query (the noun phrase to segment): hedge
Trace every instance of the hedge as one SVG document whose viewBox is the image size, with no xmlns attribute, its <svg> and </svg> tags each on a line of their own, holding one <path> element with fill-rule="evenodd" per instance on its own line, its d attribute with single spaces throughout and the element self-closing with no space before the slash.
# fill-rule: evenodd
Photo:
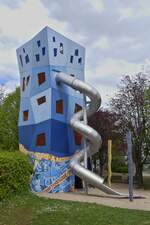
<svg viewBox="0 0 150 225">
<path fill-rule="evenodd" d="M 0 200 L 1 200 L 9 196 L 10 193 L 17 193 L 28 189 L 29 187 L 29 182 L 30 176 L 33 170 L 31 165 L 29 162 L 29 158 L 21 153 L 19 152 L 12 152 L 12 153 L 5 151 L 4 152 L 0 152 Z"/>
<path fill-rule="evenodd" d="M 124 173 L 128 173 L 128 166 L 129 165 L 125 164 L 125 160 L 123 156 L 115 156 L 114 158 L 113 156 L 112 163 L 112 170 L 113 172 Z"/>
</svg>

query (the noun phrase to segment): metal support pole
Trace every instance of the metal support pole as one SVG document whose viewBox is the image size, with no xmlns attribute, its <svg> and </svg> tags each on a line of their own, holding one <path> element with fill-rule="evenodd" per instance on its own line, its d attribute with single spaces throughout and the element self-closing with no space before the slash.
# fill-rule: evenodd
<svg viewBox="0 0 150 225">
<path fill-rule="evenodd" d="M 128 168 L 129 184 L 129 197 L 130 201 L 133 201 L 133 165 L 132 150 L 132 142 L 131 131 L 128 131 L 126 135 L 127 141 L 128 158 Z"/>
<path fill-rule="evenodd" d="M 88 155 L 87 150 L 87 146 L 86 139 L 84 139 L 84 166 L 87 170 L 87 159 Z M 84 118 L 83 116 L 84 120 L 84 124 L 87 124 L 87 120 L 86 105 L 86 96 L 87 95 L 83 94 L 84 102 L 84 110 L 83 108 L 84 112 Z M 87 182 L 84 181 L 84 183 L 85 193 L 88 194 L 88 186 Z"/>
<path fill-rule="evenodd" d="M 112 140 L 108 140 L 108 186 L 111 187 L 111 182 L 112 172 L 111 168 L 112 158 Z"/>
</svg>

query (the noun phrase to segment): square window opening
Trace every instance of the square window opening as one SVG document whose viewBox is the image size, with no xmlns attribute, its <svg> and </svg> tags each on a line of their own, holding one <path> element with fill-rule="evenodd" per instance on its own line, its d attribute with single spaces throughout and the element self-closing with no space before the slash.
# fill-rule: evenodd
<svg viewBox="0 0 150 225">
<path fill-rule="evenodd" d="M 45 80 L 45 72 L 40 72 L 42 73 L 38 73 L 38 84 L 40 85 L 45 82 L 46 78 Z"/>
<path fill-rule="evenodd" d="M 82 110 L 82 106 L 80 106 L 80 105 L 76 103 L 75 106 L 74 113 L 76 113 Z"/>
<path fill-rule="evenodd" d="M 23 64 L 22 57 L 23 56 L 19 55 L 21 65 L 23 68 Z"/>
<path fill-rule="evenodd" d="M 25 59 L 26 64 L 29 63 L 29 56 L 27 55 L 26 54 Z"/>
<path fill-rule="evenodd" d="M 42 49 L 42 54 L 44 57 L 46 50 L 45 52 L 46 48 L 44 46 Z"/>
<path fill-rule="evenodd" d="M 70 59 L 70 63 L 73 63 L 73 56 L 71 54 Z"/>
<path fill-rule="evenodd" d="M 56 113 L 63 114 L 63 100 L 57 100 L 56 103 Z"/>
<path fill-rule="evenodd" d="M 79 53 L 78 49 L 75 49 L 75 56 L 78 56 L 79 54 Z"/>
<path fill-rule="evenodd" d="M 60 53 L 63 54 L 64 53 L 63 44 L 64 43 L 60 43 Z"/>
<path fill-rule="evenodd" d="M 36 140 L 36 146 L 45 146 L 46 144 L 46 142 L 45 133 L 40 133 L 42 134 L 38 134 Z"/>
<path fill-rule="evenodd" d="M 23 110 L 23 121 L 27 121 L 28 119 L 29 114 L 29 110 L 25 110 L 24 112 Z"/>
<path fill-rule="evenodd" d="M 39 62 L 40 60 L 40 56 L 41 55 L 37 54 L 34 56 L 36 57 L 36 61 Z"/>
<path fill-rule="evenodd" d="M 39 39 L 37 42 L 37 46 L 40 47 L 41 45 L 41 43 Z"/>
<path fill-rule="evenodd" d="M 23 82 L 22 87 L 22 91 L 25 91 L 25 77 L 23 77 Z"/>
<path fill-rule="evenodd" d="M 78 59 L 78 63 L 81 64 L 82 62 L 82 58 L 81 57 Z"/>
<path fill-rule="evenodd" d="M 82 141 L 82 135 L 79 133 L 75 131 L 74 132 L 74 136 L 75 144 L 77 145 L 81 145 Z"/>
<path fill-rule="evenodd" d="M 57 55 L 57 48 L 55 48 L 53 49 L 54 53 L 54 57 L 58 56 Z"/>
<path fill-rule="evenodd" d="M 39 105 L 40 105 L 46 102 L 46 96 L 43 96 L 37 99 L 38 106 Z"/>
<path fill-rule="evenodd" d="M 28 86 L 30 78 L 30 74 L 29 76 L 27 76 L 26 82 L 26 86 Z"/>
</svg>

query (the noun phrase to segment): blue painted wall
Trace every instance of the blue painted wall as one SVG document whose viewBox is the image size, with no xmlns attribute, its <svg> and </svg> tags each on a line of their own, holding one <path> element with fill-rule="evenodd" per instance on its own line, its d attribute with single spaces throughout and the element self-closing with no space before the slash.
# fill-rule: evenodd
<svg viewBox="0 0 150 225">
<path fill-rule="evenodd" d="M 75 144 L 75 135 L 73 129 L 69 126 L 70 119 L 74 112 L 76 104 L 83 106 L 83 95 L 64 84 L 57 85 L 55 78 L 60 71 L 68 74 L 68 76 L 73 76 L 81 80 L 84 80 L 84 72 L 85 50 L 82 46 L 76 43 L 48 27 L 46 27 L 42 30 L 30 40 L 17 49 L 17 56 L 20 75 L 21 95 L 19 119 L 18 123 L 19 131 L 19 143 L 30 153 L 34 159 L 35 166 L 38 159 L 36 153 L 41 154 L 41 157 L 35 170 L 32 179 L 31 186 L 34 191 L 42 191 L 49 186 L 52 185 L 53 189 L 52 192 L 63 191 L 68 191 L 73 186 L 74 180 L 74 176 L 70 175 L 63 180 L 62 180 L 60 185 L 58 185 L 54 188 L 52 184 L 61 177 L 64 167 L 64 173 L 69 170 L 69 161 L 60 164 L 54 160 L 47 160 L 47 154 L 58 157 L 65 157 L 72 156 L 76 151 L 83 148 L 83 139 L 80 145 Z M 63 101 L 63 113 L 56 113 L 56 101 L 61 100 Z M 41 134 L 45 134 L 45 142 L 42 146 L 37 145 L 37 137 Z M 45 73 L 45 81 L 39 85 L 38 76 L 39 73 Z M 28 110 L 28 117 L 25 122 L 23 118 L 23 112 Z M 39 106 L 38 99 L 44 97 L 44 100 Z M 52 169 L 55 163 L 56 168 Z"/>
<path fill-rule="evenodd" d="M 23 145 L 30 151 L 52 153 L 57 156 L 64 156 L 72 154 L 76 151 L 76 147 L 74 143 L 74 135 L 70 127 L 69 122 L 71 117 L 74 113 L 75 104 L 83 105 L 83 96 L 71 88 L 64 84 L 58 86 L 55 79 L 57 72 L 64 72 L 68 74 L 68 76 L 74 76 L 84 81 L 84 61 L 85 49 L 80 45 L 67 38 L 53 30 L 47 27 L 46 27 L 29 41 L 19 48 L 17 50 L 17 55 L 20 74 L 21 90 L 21 98 L 19 120 L 19 142 Z M 35 146 L 36 135 L 40 132 L 46 133 L 46 142 L 45 146 Z M 56 100 L 63 100 L 63 114 L 56 113 Z M 38 79 L 38 73 L 45 73 L 45 81 L 39 86 Z M 27 122 L 23 120 L 23 111 L 29 110 L 29 114 Z M 39 106 L 37 99 L 45 95 L 46 101 Z M 25 91 L 22 90 L 23 80 L 25 78 Z M 27 85 L 27 77 L 30 76 L 29 81 Z"/>
</svg>

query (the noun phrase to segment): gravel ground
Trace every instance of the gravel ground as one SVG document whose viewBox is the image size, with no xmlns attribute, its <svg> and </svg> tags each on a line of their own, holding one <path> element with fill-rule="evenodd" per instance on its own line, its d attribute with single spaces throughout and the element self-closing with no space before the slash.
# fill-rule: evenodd
<svg viewBox="0 0 150 225">
<path fill-rule="evenodd" d="M 58 193 L 54 194 L 44 193 L 38 193 L 37 195 L 41 197 L 44 197 L 52 199 L 57 199 L 73 201 L 86 202 L 100 204 L 108 206 L 115 207 L 124 208 L 141 210 L 150 211 L 150 190 L 135 189 L 134 194 L 136 194 L 142 197 L 143 198 L 135 199 L 134 198 L 133 202 L 130 202 L 129 199 L 125 198 L 118 197 L 107 195 L 95 188 L 89 188 L 89 192 L 87 196 L 81 189 L 81 191 L 79 190 L 74 192 L 66 193 Z M 122 193 L 128 193 L 128 186 L 125 184 L 113 184 L 112 187 L 116 190 Z"/>
</svg>

